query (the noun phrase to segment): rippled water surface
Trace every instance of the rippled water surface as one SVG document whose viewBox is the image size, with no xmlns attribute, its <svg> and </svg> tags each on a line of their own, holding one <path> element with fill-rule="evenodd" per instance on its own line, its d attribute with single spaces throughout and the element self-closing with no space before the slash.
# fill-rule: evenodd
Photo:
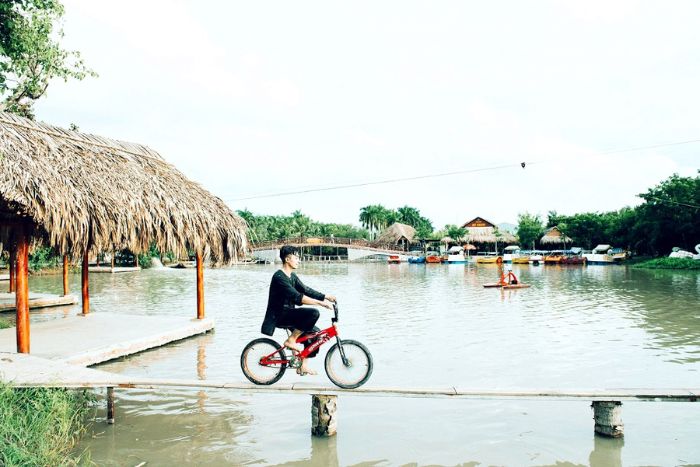
<svg viewBox="0 0 700 467">
<path fill-rule="evenodd" d="M 556 389 L 700 387 L 700 275 L 695 272 L 643 271 L 620 266 L 559 267 L 514 266 L 515 273 L 532 288 L 508 291 L 482 288 L 483 283 L 495 281 L 499 273 L 496 265 L 303 264 L 298 273 L 308 286 L 338 296 L 341 311 L 340 336 L 361 341 L 372 351 L 376 368 L 367 386 Z M 329 440 L 310 437 L 310 398 L 306 395 L 246 395 L 220 390 L 200 391 L 165 389 L 117 391 L 117 425 L 106 426 L 103 406 L 80 448 L 90 450 L 94 461 L 101 465 L 175 465 L 187 462 L 200 465 L 602 465 L 700 465 L 700 404 L 625 402 L 623 410 L 625 441 L 594 438 L 590 401 L 426 399 L 340 396 L 338 436 Z M 103 370 L 142 376 L 243 381 L 238 359 L 245 343 L 259 336 L 270 278 L 276 267 L 256 265 L 205 271 L 206 313 L 216 321 L 215 332 L 100 366 Z M 160 269 L 120 275 L 91 275 L 91 306 L 94 311 L 195 316 L 195 271 Z M 33 291 L 61 291 L 61 277 L 32 278 Z M 312 381 L 327 383 L 320 357 L 312 363 L 319 373 Z M 282 382 L 302 379 L 288 371 Z M 330 313 L 323 313 L 319 324 L 329 325 Z M 73 288 L 78 291 L 78 276 L 73 276 Z M 46 313 L 32 319 L 47 319 Z"/>
</svg>

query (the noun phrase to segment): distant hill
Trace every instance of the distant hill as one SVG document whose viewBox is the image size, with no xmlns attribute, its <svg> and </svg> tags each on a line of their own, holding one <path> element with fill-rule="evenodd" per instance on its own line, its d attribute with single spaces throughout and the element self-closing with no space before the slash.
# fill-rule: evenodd
<svg viewBox="0 0 700 467">
<path fill-rule="evenodd" d="M 506 231 L 514 235 L 518 232 L 517 231 L 518 226 L 514 224 L 510 223 L 499 223 L 501 224 L 497 224 L 498 229 L 502 231 Z"/>
</svg>

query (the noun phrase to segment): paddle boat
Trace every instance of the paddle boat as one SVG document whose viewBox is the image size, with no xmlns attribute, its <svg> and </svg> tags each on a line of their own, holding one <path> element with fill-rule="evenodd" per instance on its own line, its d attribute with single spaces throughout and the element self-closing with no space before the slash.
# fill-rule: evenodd
<svg viewBox="0 0 700 467">
<path fill-rule="evenodd" d="M 699 254 L 694 254 L 688 251 L 682 249 L 678 247 L 672 247 L 672 251 L 669 255 L 669 257 L 674 258 L 691 258 L 696 260 L 700 260 L 700 244 L 695 245 L 695 251 Z"/>
<path fill-rule="evenodd" d="M 582 256 L 581 251 L 582 253 L 582 248 L 571 248 L 570 250 L 566 250 L 561 253 L 563 253 L 560 259 L 559 263 L 563 265 L 582 265 L 586 264 L 586 258 Z"/>
<path fill-rule="evenodd" d="M 605 244 L 599 244 L 592 251 L 583 253 L 583 257 L 586 257 L 587 264 L 592 265 L 602 265 L 619 264 L 626 259 L 627 253 L 623 249 L 617 248 L 613 248 L 609 245 Z"/>
<path fill-rule="evenodd" d="M 487 254 L 489 255 L 477 255 L 476 260 L 477 263 L 482 264 L 500 264 L 503 262 L 503 258 L 501 256 L 497 255 L 493 255 Z"/>
<path fill-rule="evenodd" d="M 520 255 L 518 256 L 514 256 L 512 259 L 512 263 L 515 264 L 529 264 L 530 260 L 530 259 L 529 255 Z"/>
<path fill-rule="evenodd" d="M 437 264 L 442 263 L 442 259 L 441 255 L 437 252 L 433 251 L 430 251 L 426 253 L 425 258 L 425 262 L 428 263 Z"/>
<path fill-rule="evenodd" d="M 529 288 L 530 285 L 521 283 L 512 271 L 511 267 L 506 267 L 506 269 L 501 275 L 499 281 L 495 283 L 483 284 L 483 288 L 495 288 L 510 289 Z"/>
<path fill-rule="evenodd" d="M 389 255 L 387 261 L 388 264 L 399 264 L 401 261 L 401 259 L 399 255 Z"/>
<path fill-rule="evenodd" d="M 544 263 L 547 264 L 559 264 L 561 260 L 562 256 L 562 251 L 557 251 L 555 250 L 544 256 Z"/>
<path fill-rule="evenodd" d="M 529 262 L 536 266 L 544 262 L 544 253 L 546 253 L 542 251 L 538 251 L 534 250 L 530 255 L 529 258 Z"/>
<path fill-rule="evenodd" d="M 516 245 L 511 245 L 504 248 L 504 254 L 502 258 L 504 264 L 505 263 L 511 263 L 514 258 L 519 257 L 520 247 Z"/>
<path fill-rule="evenodd" d="M 467 262 L 467 258 L 464 254 L 464 249 L 460 246 L 454 246 L 449 248 L 447 252 L 447 256 L 445 262 L 449 264 L 463 264 Z"/>
</svg>

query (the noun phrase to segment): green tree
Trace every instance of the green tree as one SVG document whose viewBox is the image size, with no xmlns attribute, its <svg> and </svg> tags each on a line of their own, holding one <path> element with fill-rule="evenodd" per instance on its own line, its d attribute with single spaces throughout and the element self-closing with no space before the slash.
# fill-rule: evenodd
<svg viewBox="0 0 700 467">
<path fill-rule="evenodd" d="M 654 254 L 667 254 L 675 246 L 690 249 L 696 244 L 700 242 L 700 176 L 692 177 L 683 177 L 675 174 L 639 196 L 646 202 L 638 208 L 636 228 L 638 234 L 643 234 L 645 240 L 638 246 L 644 251 Z"/>
<path fill-rule="evenodd" d="M 517 234 L 521 246 L 528 248 L 535 249 L 536 242 L 542 237 L 544 230 L 542 221 L 539 215 L 533 215 L 526 212 L 518 215 L 518 223 Z"/>
<path fill-rule="evenodd" d="M 65 10 L 59 0 L 3 0 L 0 4 L 0 97 L 2 101 L 0 109 L 33 118 L 33 103 L 45 93 L 50 81 L 56 77 L 66 81 L 71 78 L 81 80 L 88 75 L 97 76 L 94 72 L 86 67 L 78 51 L 68 51 L 62 48 L 58 41 L 63 37 L 63 31 L 61 27 L 56 28 Z"/>
<path fill-rule="evenodd" d="M 467 233 L 467 229 L 451 224 L 447 224 L 444 229 L 447 236 L 451 238 L 457 242 L 463 241 Z"/>
</svg>

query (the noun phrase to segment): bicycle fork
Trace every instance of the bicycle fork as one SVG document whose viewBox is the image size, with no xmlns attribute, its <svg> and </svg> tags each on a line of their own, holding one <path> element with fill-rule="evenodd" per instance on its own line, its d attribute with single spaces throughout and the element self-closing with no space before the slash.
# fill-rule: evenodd
<svg viewBox="0 0 700 467">
<path fill-rule="evenodd" d="M 342 361 L 345 366 L 348 367 L 350 366 L 350 363 L 345 354 L 340 337 L 336 335 L 338 346 Z"/>
</svg>

